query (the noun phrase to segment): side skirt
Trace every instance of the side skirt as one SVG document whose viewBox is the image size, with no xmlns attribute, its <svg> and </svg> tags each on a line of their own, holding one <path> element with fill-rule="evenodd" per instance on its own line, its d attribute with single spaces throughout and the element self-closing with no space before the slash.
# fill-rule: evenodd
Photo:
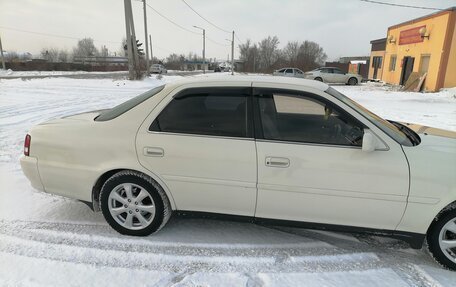
<svg viewBox="0 0 456 287">
<path fill-rule="evenodd" d="M 421 249 L 425 238 L 425 234 L 391 230 L 367 228 L 351 226 L 327 224 L 306 222 L 274 219 L 262 218 L 255 217 L 213 213 L 206 212 L 186 211 L 179 210 L 172 213 L 178 217 L 191 218 L 225 220 L 239 222 L 245 222 L 262 225 L 276 225 L 301 228 L 334 231 L 361 234 L 365 234 L 395 238 L 406 242 L 414 249 Z"/>
</svg>

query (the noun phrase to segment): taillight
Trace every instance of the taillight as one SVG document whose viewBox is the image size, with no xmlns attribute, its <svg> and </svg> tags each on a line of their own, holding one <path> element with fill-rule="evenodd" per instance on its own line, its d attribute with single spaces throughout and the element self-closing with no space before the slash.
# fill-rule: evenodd
<svg viewBox="0 0 456 287">
<path fill-rule="evenodd" d="M 25 156 L 29 156 L 30 152 L 31 137 L 28 133 L 25 138 L 24 145 L 24 154 Z"/>
</svg>

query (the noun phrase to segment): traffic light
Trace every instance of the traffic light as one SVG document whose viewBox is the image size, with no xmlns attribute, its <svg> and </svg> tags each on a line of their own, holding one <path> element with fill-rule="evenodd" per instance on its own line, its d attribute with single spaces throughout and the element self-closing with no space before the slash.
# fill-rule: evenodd
<svg viewBox="0 0 456 287">
<path fill-rule="evenodd" d="M 142 43 L 139 43 L 139 40 L 136 40 L 137 50 L 139 55 L 142 56 L 144 55 L 144 52 L 142 48 L 139 47 L 143 45 Z"/>
</svg>

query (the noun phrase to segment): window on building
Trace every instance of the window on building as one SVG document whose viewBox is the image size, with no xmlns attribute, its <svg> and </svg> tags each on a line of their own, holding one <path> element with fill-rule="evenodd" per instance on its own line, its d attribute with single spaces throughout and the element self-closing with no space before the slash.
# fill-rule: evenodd
<svg viewBox="0 0 456 287">
<path fill-rule="evenodd" d="M 389 70 L 390 71 L 395 71 L 397 56 L 395 55 L 391 55 L 390 59 Z"/>
<path fill-rule="evenodd" d="M 177 97 L 172 100 L 154 121 L 149 130 L 156 131 L 177 133 L 220 136 L 235 137 L 246 137 L 248 132 L 247 111 L 247 94 L 239 90 L 233 90 L 231 91 L 224 91 L 210 90 L 186 94 Z"/>
<path fill-rule="evenodd" d="M 260 113 L 264 136 L 265 139 L 284 141 L 325 144 L 356 146 L 361 146 L 363 133 L 363 125 L 359 123 L 331 104 L 317 100 L 312 96 L 306 96 L 278 93 L 267 93 L 262 95 L 259 100 Z"/>
<path fill-rule="evenodd" d="M 422 74 L 427 73 L 428 71 L 430 59 L 430 55 L 426 54 L 427 55 L 421 55 L 420 63 L 419 68 L 419 73 Z"/>
<path fill-rule="evenodd" d="M 380 56 L 374 56 L 373 59 L 372 64 L 372 68 L 381 68 L 382 66 L 382 57 Z"/>
</svg>

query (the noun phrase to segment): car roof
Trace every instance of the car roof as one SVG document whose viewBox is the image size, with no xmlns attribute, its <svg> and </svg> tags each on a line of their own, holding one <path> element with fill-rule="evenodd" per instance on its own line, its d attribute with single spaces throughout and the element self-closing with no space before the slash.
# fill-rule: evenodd
<svg viewBox="0 0 456 287">
<path fill-rule="evenodd" d="M 326 91 L 329 87 L 328 85 L 319 81 L 303 79 L 302 78 L 282 77 L 263 75 L 220 75 L 215 76 L 190 76 L 183 79 L 166 84 L 168 87 L 172 87 L 176 88 L 180 86 L 194 84 L 200 84 L 202 87 L 211 85 L 211 83 L 225 83 L 231 86 L 237 84 L 259 83 L 272 84 L 282 84 L 300 86 L 317 89 L 317 90 Z"/>
</svg>

